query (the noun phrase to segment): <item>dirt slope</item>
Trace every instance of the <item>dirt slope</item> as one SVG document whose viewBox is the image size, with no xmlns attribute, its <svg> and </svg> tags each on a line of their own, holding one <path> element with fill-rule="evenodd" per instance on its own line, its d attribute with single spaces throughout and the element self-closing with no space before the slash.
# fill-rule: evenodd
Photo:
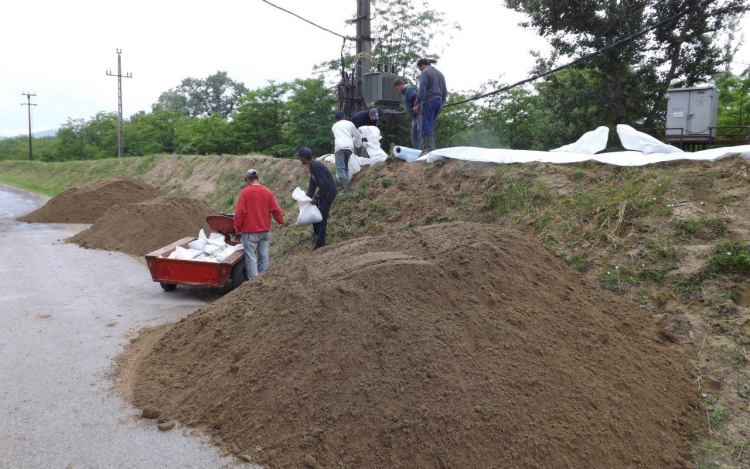
<svg viewBox="0 0 750 469">
<path fill-rule="evenodd" d="M 537 242 L 517 231 L 496 226 L 459 223 L 421 228 L 384 237 L 358 239 L 303 256 L 291 256 L 272 266 L 263 276 L 164 330 L 151 347 L 132 347 L 123 371 L 127 393 L 139 407 L 156 406 L 164 416 L 204 428 L 221 442 L 269 468 L 474 468 L 689 467 L 689 430 L 701 426 L 690 407 L 696 406 L 690 373 L 675 346 L 662 340 L 654 325 L 635 305 L 603 290 L 557 260 Z"/>
<path fill-rule="evenodd" d="M 200 229 L 205 229 L 207 234 L 211 232 L 206 222 L 206 217 L 215 213 L 203 200 L 162 196 L 144 202 L 118 205 L 111 208 L 88 229 L 67 240 L 83 247 L 124 252 L 135 255 L 144 255 L 187 236 L 197 236 Z"/>
<path fill-rule="evenodd" d="M 19 220 L 32 223 L 92 223 L 102 216 L 106 210 L 115 205 L 126 203 L 136 203 L 152 199 L 164 193 L 139 180 L 130 178 L 117 178 L 99 181 L 84 187 L 77 187 L 69 189 L 52 198 L 41 208 L 19 219 Z"/>
</svg>

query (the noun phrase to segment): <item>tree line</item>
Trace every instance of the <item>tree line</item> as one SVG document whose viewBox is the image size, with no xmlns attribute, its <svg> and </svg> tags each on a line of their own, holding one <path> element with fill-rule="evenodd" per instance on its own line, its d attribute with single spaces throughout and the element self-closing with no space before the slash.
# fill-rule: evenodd
<svg viewBox="0 0 750 469">
<path fill-rule="evenodd" d="M 750 106 L 750 71 L 735 76 L 728 68 L 742 40 L 736 36 L 738 18 L 749 9 L 745 0 L 714 2 L 665 27 L 576 67 L 569 68 L 536 83 L 464 105 L 446 108 L 437 123 L 436 140 L 439 147 L 472 146 L 545 150 L 573 142 L 585 132 L 602 125 L 614 128 L 620 122 L 638 127 L 664 127 L 667 93 L 670 87 L 684 87 L 714 81 L 721 91 L 719 125 L 748 125 Z M 204 78 L 186 78 L 177 86 L 161 94 L 150 110 L 137 113 L 124 120 L 125 155 L 133 156 L 162 153 L 195 154 L 263 154 L 289 158 L 301 146 L 309 146 L 317 155 L 331 152 L 332 143 L 330 129 L 338 102 L 334 88 L 343 67 L 339 58 L 316 66 L 315 77 L 287 82 L 272 82 L 251 91 L 222 71 Z M 550 43 L 551 55 L 536 54 L 537 61 L 532 73 L 543 72 L 573 58 L 601 48 L 691 6 L 695 0 L 503 0 L 505 7 L 524 13 L 528 20 L 522 26 L 536 29 Z M 373 5 L 373 55 L 384 63 L 397 64 L 409 80 L 417 80 L 413 64 L 419 56 L 439 57 L 441 40 L 461 29 L 446 22 L 443 14 L 432 9 L 422 0 L 380 0 Z M 107 158 L 117 155 L 117 114 L 101 112 L 87 120 L 70 118 L 60 129 L 56 138 L 35 138 L 35 153 L 41 161 Z M 383 146 L 409 142 L 410 125 L 406 117 L 378 123 L 385 135 Z M 0 159 L 28 158 L 25 136 L 0 141 Z M 504 86 L 501 78 L 489 80 L 478 89 L 450 94 L 450 102 Z M 353 51 L 345 50 L 344 69 L 352 69 Z"/>
</svg>

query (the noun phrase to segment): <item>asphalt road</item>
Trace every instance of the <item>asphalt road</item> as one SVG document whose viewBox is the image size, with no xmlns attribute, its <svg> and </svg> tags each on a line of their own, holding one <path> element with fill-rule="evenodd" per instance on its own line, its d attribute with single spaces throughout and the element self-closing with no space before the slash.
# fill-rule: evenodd
<svg viewBox="0 0 750 469">
<path fill-rule="evenodd" d="M 13 219 L 33 210 L 45 202 L 44 198 L 0 185 L 0 468 L 102 469 L 107 468 L 212 468 L 235 466 L 236 460 L 219 457 L 217 450 L 198 437 L 185 435 L 179 428 L 166 432 L 160 432 L 152 421 L 133 419 L 138 411 L 111 392 L 112 382 L 108 377 L 114 359 L 140 328 L 180 319 L 206 304 L 187 291 L 164 292 L 151 280 L 145 265 L 125 254 L 83 249 L 61 241 L 86 227 L 82 225 L 47 225 L 19 223 Z"/>
</svg>

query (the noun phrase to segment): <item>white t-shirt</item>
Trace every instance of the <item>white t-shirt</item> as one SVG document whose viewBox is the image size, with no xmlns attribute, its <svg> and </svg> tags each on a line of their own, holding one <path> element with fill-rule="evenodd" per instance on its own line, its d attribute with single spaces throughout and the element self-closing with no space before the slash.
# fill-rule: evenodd
<svg viewBox="0 0 750 469">
<path fill-rule="evenodd" d="M 335 140 L 335 151 L 338 151 L 342 149 L 347 149 L 353 151 L 354 147 L 361 147 L 362 143 L 361 139 L 361 135 L 359 131 L 352 122 L 344 119 L 338 121 L 333 125 L 332 130 Z"/>
</svg>

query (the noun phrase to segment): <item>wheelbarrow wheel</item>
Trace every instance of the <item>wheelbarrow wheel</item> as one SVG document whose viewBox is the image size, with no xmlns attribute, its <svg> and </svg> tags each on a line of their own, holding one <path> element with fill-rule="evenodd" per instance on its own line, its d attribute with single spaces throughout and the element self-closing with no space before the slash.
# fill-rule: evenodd
<svg viewBox="0 0 750 469">
<path fill-rule="evenodd" d="M 245 280 L 245 270 L 244 272 L 245 262 L 240 262 L 234 266 L 232 270 L 231 279 L 231 290 L 238 288 Z"/>
<path fill-rule="evenodd" d="M 170 291 L 174 291 L 177 287 L 177 285 L 175 284 L 168 283 L 164 282 L 160 282 L 160 284 L 163 290 L 168 292 Z"/>
</svg>

